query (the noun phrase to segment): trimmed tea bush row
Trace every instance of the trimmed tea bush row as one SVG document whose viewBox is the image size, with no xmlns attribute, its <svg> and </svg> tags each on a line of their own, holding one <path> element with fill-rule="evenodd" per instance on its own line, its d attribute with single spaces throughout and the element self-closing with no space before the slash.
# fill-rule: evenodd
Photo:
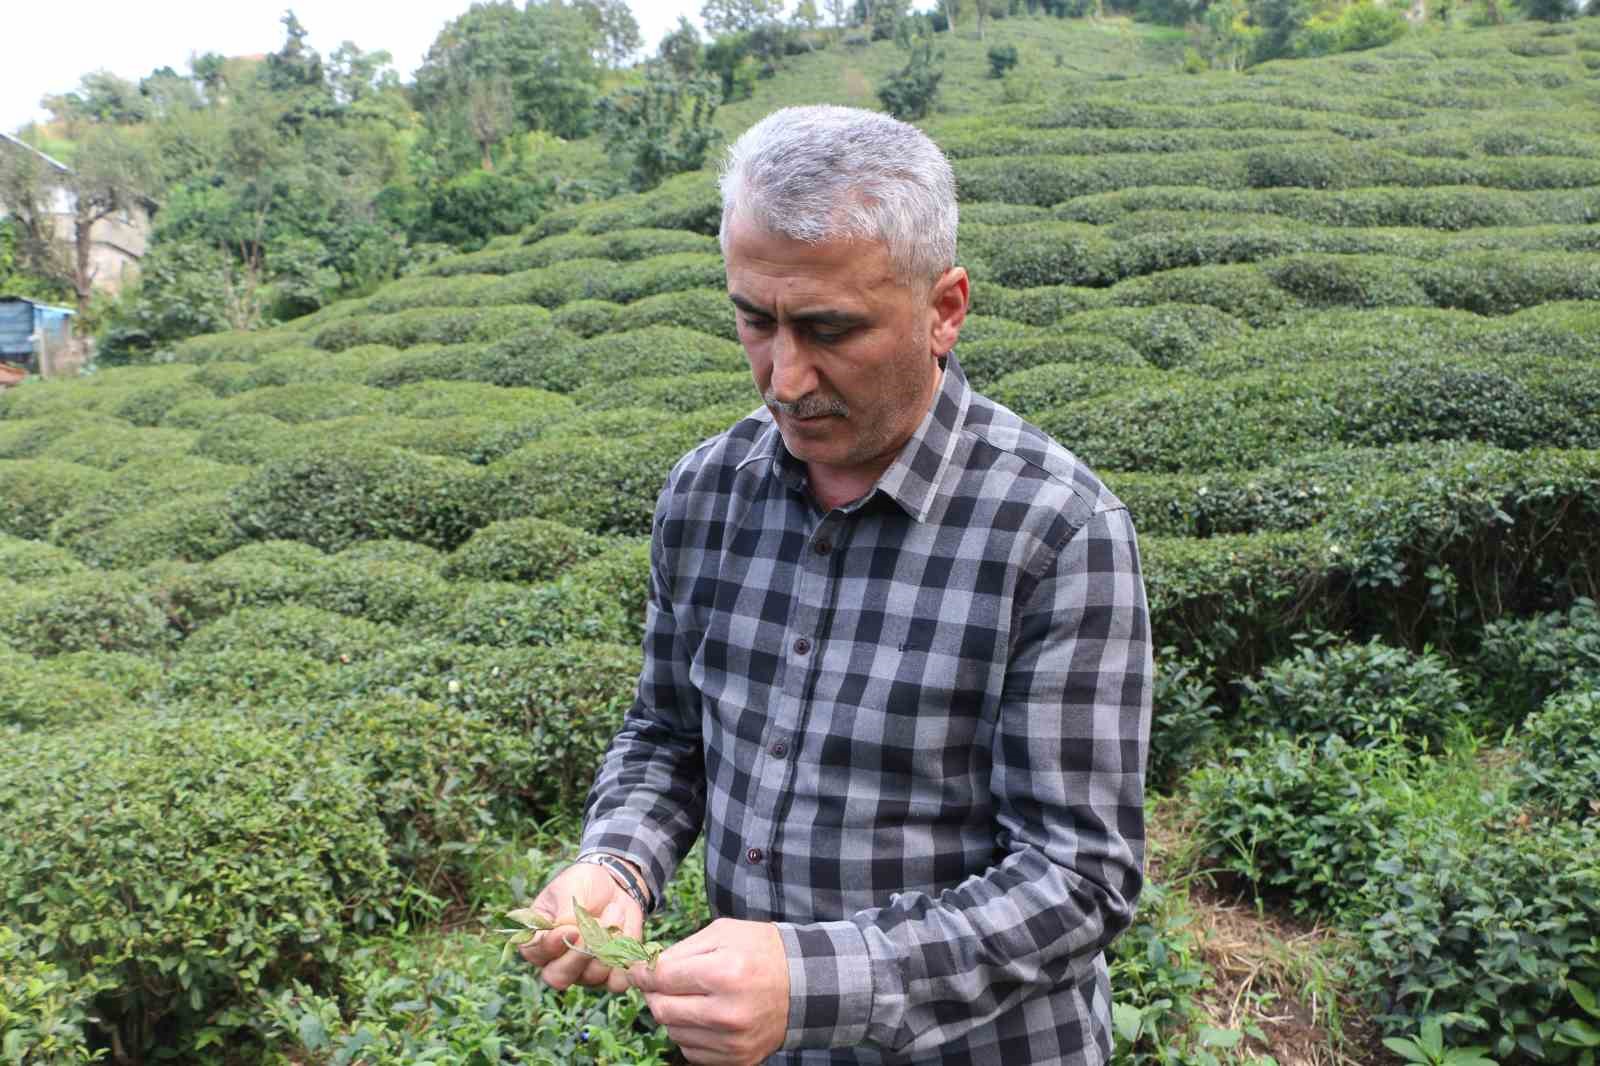
<svg viewBox="0 0 1600 1066">
<path fill-rule="evenodd" d="M 598 235 L 571 233 L 551 236 L 504 250 L 489 250 L 446 258 L 429 266 L 421 276 L 385 289 L 386 293 L 405 283 L 405 291 L 416 291 L 430 285 L 443 287 L 439 281 L 426 279 L 467 275 L 503 275 L 538 269 L 577 259 L 603 259 L 615 262 L 631 262 L 658 256 L 689 252 L 717 254 L 718 248 L 715 236 L 668 228 L 641 228 L 628 230 L 615 230 Z"/>
</svg>

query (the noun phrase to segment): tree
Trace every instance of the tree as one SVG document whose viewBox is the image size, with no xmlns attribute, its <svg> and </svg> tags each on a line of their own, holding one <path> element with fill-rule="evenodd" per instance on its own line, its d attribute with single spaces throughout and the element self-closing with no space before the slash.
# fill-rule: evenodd
<svg viewBox="0 0 1600 1066">
<path fill-rule="evenodd" d="M 658 49 L 658 56 L 679 79 L 689 77 L 702 68 L 702 51 L 699 33 L 686 17 L 680 15 L 677 27 L 663 38 Z"/>
<path fill-rule="evenodd" d="M 713 37 L 749 31 L 768 23 L 780 20 L 783 9 L 783 0 L 704 0 L 700 10 L 701 20 Z"/>
<path fill-rule="evenodd" d="M 629 183 L 636 191 L 652 188 L 674 173 L 700 169 L 709 150 L 721 139 L 721 133 L 711 124 L 721 96 L 715 77 L 705 74 L 679 78 L 664 63 L 647 63 L 643 85 L 621 88 L 600 102 L 600 113 L 609 155 L 630 167 Z"/>
<path fill-rule="evenodd" d="M 133 133 L 110 124 L 90 125 L 75 151 L 77 166 L 68 168 L 33 152 L 12 147 L 0 152 L 0 202 L 4 202 L 16 224 L 18 260 L 29 272 L 71 289 L 80 315 L 87 313 L 96 276 L 92 258 L 94 227 L 113 214 L 133 207 L 153 184 L 153 167 L 148 153 Z"/>
<path fill-rule="evenodd" d="M 931 37 L 925 34 L 911 45 L 907 65 L 879 86 L 877 93 L 886 110 L 895 117 L 907 121 L 913 121 L 925 117 L 935 104 L 942 75 L 942 52 L 935 53 Z"/>
<path fill-rule="evenodd" d="M 588 20 L 595 34 L 596 45 L 592 53 L 596 62 L 618 68 L 643 45 L 638 23 L 625 0 L 575 0 L 575 6 Z"/>
<path fill-rule="evenodd" d="M 55 121 L 72 125 L 83 122 L 96 122 L 129 125 L 141 123 L 149 117 L 149 103 L 136 84 L 104 70 L 99 70 L 81 76 L 79 89 L 65 94 L 45 96 L 41 103 L 52 115 Z"/>
<path fill-rule="evenodd" d="M 433 149 L 447 158 L 446 173 L 454 173 L 481 162 L 496 144 L 483 145 L 474 131 L 474 116 L 481 118 L 498 89 L 485 96 L 483 84 L 499 79 L 509 94 L 511 122 L 502 135 L 522 130 L 546 130 L 566 139 L 581 137 L 590 130 L 601 73 L 592 56 L 599 39 L 589 17 L 577 8 L 531 0 L 523 10 L 508 2 L 479 3 L 443 27 L 416 74 L 415 91 Z"/>
<path fill-rule="evenodd" d="M 350 41 L 345 41 L 329 56 L 326 73 L 327 80 L 337 106 L 348 107 L 360 102 L 385 88 L 398 87 L 398 78 L 391 66 L 393 56 L 386 50 L 366 52 Z"/>
</svg>

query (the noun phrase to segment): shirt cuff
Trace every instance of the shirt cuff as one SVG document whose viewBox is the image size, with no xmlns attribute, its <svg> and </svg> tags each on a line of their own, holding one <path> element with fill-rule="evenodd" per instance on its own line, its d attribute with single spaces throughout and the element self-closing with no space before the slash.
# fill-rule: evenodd
<svg viewBox="0 0 1600 1066">
<path fill-rule="evenodd" d="M 784 1050 L 851 1046 L 863 1043 L 867 1036 L 874 1000 L 874 966 L 863 931 L 849 920 L 804 924 L 776 923 L 787 955 L 789 982 L 789 1020 Z"/>
</svg>

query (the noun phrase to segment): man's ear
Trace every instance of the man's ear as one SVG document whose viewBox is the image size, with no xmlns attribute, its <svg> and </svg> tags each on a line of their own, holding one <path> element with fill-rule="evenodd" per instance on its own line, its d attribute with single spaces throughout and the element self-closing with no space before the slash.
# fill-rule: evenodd
<svg viewBox="0 0 1600 1066">
<path fill-rule="evenodd" d="M 932 324 L 930 339 L 932 354 L 943 356 L 955 347 L 969 304 L 969 280 L 964 267 L 952 267 L 944 272 L 931 288 L 929 295 L 929 308 Z"/>
</svg>

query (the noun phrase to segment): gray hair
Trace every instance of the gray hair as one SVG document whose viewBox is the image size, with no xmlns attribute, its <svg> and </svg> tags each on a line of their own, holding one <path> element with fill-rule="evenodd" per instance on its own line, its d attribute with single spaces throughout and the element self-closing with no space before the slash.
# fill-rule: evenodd
<svg viewBox="0 0 1600 1066">
<path fill-rule="evenodd" d="M 749 129 L 729 147 L 720 179 L 723 207 L 721 241 L 726 254 L 730 221 L 738 214 L 772 233 L 811 244 L 838 239 L 882 240 L 901 283 L 932 282 L 955 263 L 958 214 L 953 170 L 941 150 L 919 129 L 875 111 L 821 105 L 780 109 Z"/>
</svg>

